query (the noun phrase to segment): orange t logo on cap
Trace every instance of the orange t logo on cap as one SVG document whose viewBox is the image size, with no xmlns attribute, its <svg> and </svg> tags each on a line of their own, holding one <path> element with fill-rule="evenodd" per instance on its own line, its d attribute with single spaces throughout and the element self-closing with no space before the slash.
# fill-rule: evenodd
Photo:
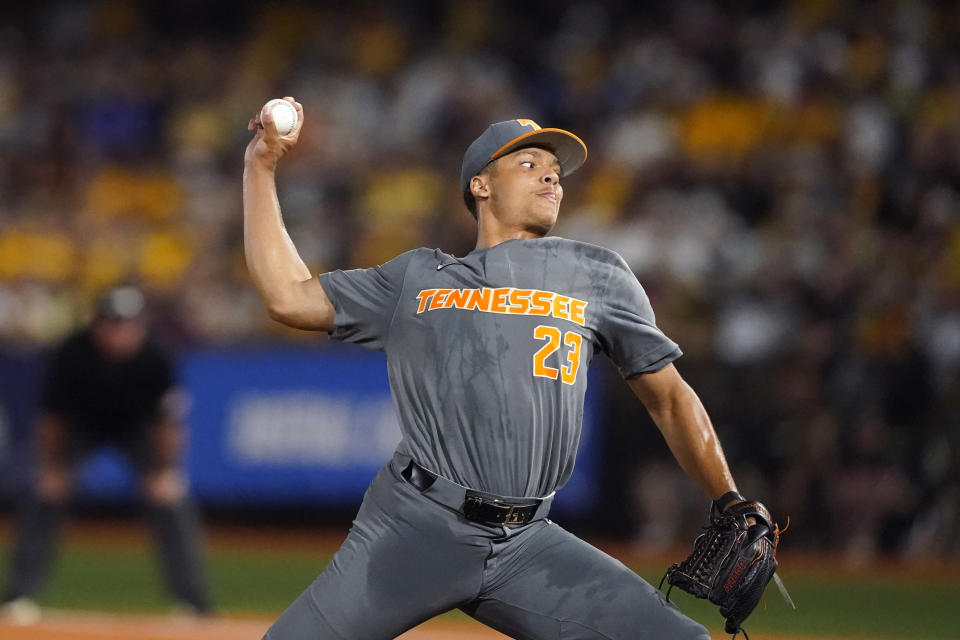
<svg viewBox="0 0 960 640">
<path fill-rule="evenodd" d="M 541 128 L 537 123 L 529 119 L 516 119 L 517 122 L 523 126 L 530 126 L 534 130 L 540 130 Z"/>
</svg>

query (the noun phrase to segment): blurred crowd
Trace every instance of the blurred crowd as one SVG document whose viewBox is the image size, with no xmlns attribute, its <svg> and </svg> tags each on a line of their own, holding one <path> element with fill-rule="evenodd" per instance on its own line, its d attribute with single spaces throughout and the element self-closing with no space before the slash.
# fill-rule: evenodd
<svg viewBox="0 0 960 640">
<path fill-rule="evenodd" d="M 97 294 L 118 281 L 135 281 L 148 289 L 161 330 L 182 346 L 304 338 L 270 323 L 247 277 L 243 259 L 240 179 L 247 121 L 267 99 L 292 94 L 305 106 L 305 127 L 299 144 L 279 170 L 279 190 L 288 230 L 313 271 L 374 265 L 414 246 L 437 246 L 461 256 L 473 247 L 476 228 L 456 188 L 462 150 L 490 122 L 518 116 L 576 131 L 591 149 L 588 163 L 568 180 L 557 234 L 610 247 L 622 253 L 650 294 L 660 325 L 687 353 L 677 365 L 705 400 L 744 492 L 761 496 L 796 523 L 790 546 L 841 550 L 860 558 L 881 551 L 960 554 L 960 6 L 952 2 L 800 0 L 785 3 L 685 1 L 655 3 L 535 2 L 440 2 L 243 4 L 201 10 L 184 1 L 64 3 L 8 15 L 0 29 L 0 344 L 47 345 L 77 324 Z M 637 536 L 651 544 L 689 534 L 663 518 L 684 488 L 654 459 L 633 479 Z M 608 427 L 615 437 L 644 439 L 629 435 L 635 403 Z"/>
</svg>

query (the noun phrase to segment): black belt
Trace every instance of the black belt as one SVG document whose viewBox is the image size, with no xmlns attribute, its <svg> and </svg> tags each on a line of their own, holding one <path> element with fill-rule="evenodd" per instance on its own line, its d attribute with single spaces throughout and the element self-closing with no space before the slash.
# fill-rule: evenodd
<svg viewBox="0 0 960 640">
<path fill-rule="evenodd" d="M 512 525 L 525 525 L 539 518 L 545 517 L 550 501 L 537 498 L 516 502 L 470 490 L 460 487 L 464 489 L 462 502 L 458 504 L 443 503 L 456 509 L 472 522 L 489 526 Z M 438 480 L 438 476 L 411 460 L 400 472 L 403 478 L 422 493 L 428 492 Z M 439 478 L 444 482 L 450 481 Z"/>
</svg>

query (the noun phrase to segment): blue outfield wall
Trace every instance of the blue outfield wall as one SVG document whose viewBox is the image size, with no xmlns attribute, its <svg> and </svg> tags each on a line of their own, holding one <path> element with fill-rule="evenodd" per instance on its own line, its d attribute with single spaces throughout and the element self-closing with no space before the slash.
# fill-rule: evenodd
<svg viewBox="0 0 960 640">
<path fill-rule="evenodd" d="M 181 361 L 181 379 L 190 399 L 188 469 L 193 492 L 202 503 L 241 508 L 358 504 L 368 483 L 393 452 L 400 436 L 382 354 L 346 348 L 292 349 L 270 347 L 199 350 L 185 355 Z M 29 468 L 27 431 L 35 397 L 33 390 L 40 371 L 40 358 L 0 356 L 0 491 L 9 498 L 22 488 Z M 581 445 L 573 478 L 557 496 L 555 508 L 560 514 L 586 516 L 594 503 L 599 465 L 596 422 L 600 412 L 597 373 L 591 368 Z M 82 469 L 79 486 L 84 497 L 110 500 L 127 499 L 133 494 L 134 479 L 120 456 L 106 448 L 95 456 Z"/>
<path fill-rule="evenodd" d="M 0 352 L 0 495 L 9 498 L 21 494 L 34 463 L 30 439 L 29 427 L 34 413 L 41 372 L 40 359 L 35 352 Z"/>
</svg>

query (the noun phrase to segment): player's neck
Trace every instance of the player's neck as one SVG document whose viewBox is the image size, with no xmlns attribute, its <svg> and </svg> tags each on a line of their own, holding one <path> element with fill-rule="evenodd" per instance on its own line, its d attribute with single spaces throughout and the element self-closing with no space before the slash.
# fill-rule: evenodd
<svg viewBox="0 0 960 640">
<path fill-rule="evenodd" d="M 480 249 L 492 247 L 509 240 L 518 239 L 533 239 L 545 237 L 546 233 L 523 226 L 518 226 L 506 224 L 492 215 L 486 215 L 482 212 L 478 219 L 478 232 L 476 249 Z"/>
</svg>

